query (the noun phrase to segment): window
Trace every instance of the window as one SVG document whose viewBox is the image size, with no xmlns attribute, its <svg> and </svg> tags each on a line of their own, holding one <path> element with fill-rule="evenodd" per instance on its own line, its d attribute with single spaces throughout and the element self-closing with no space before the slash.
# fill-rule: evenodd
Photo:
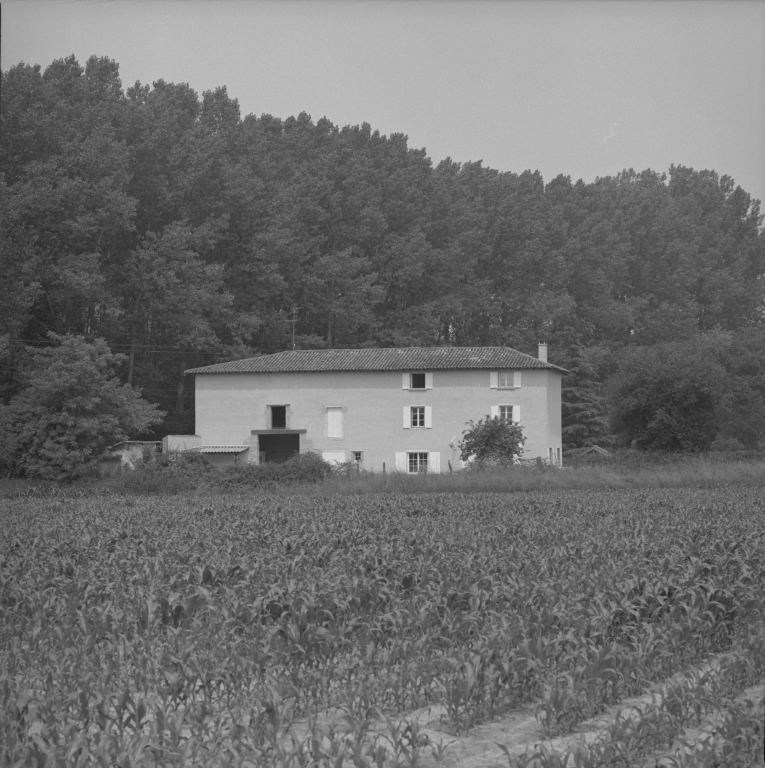
<svg viewBox="0 0 765 768">
<path fill-rule="evenodd" d="M 490 418 L 497 418 L 514 423 L 519 423 L 521 418 L 521 407 L 518 405 L 494 405 L 490 406 Z"/>
<path fill-rule="evenodd" d="M 418 428 L 424 428 L 428 429 L 432 428 L 432 406 L 403 406 L 403 429 Z"/>
<path fill-rule="evenodd" d="M 495 389 L 516 389 L 521 387 L 521 371 L 499 371 L 497 372 L 490 372 L 490 388 Z"/>
<path fill-rule="evenodd" d="M 441 470 L 440 452 L 429 452 L 419 451 L 409 452 L 403 451 L 395 453 L 395 468 L 397 472 L 412 473 L 419 473 L 438 474 Z"/>
<path fill-rule="evenodd" d="M 358 464 L 361 464 L 363 461 L 363 452 L 359 451 L 353 451 L 353 461 Z"/>
<path fill-rule="evenodd" d="M 407 452 L 408 472 L 411 473 L 426 473 L 428 466 L 428 452 Z"/>
<path fill-rule="evenodd" d="M 286 429 L 286 405 L 274 405 L 270 406 L 271 412 L 271 429 Z"/>
<path fill-rule="evenodd" d="M 339 407 L 327 407 L 327 438 L 342 439 L 343 437 L 343 408 L 338 406 Z"/>
<path fill-rule="evenodd" d="M 429 390 L 433 388 L 433 373 L 429 372 L 404 372 L 402 375 L 402 388 L 405 390 Z"/>
</svg>

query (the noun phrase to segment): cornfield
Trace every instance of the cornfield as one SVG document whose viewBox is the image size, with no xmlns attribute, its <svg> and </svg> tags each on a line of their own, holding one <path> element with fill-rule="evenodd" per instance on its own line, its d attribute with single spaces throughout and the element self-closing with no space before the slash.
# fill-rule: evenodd
<svg viewBox="0 0 765 768">
<path fill-rule="evenodd" d="M 759 487 L 719 489 L 658 489 L 462 495 L 262 496 L 10 499 L 5 505 L 0 560 L 0 756 L 3 765 L 76 766 L 349 766 L 482 765 L 533 766 L 752 765 L 762 756 L 765 660 L 765 515 Z M 483 732 L 480 755 L 467 750 Z M 527 722 L 523 738 L 512 727 Z"/>
</svg>

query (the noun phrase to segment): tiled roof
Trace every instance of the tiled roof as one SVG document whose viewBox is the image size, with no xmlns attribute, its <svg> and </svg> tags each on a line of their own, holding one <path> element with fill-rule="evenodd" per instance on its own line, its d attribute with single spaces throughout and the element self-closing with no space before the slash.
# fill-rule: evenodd
<svg viewBox="0 0 765 768">
<path fill-rule="evenodd" d="M 216 445 L 214 446 L 202 446 L 197 449 L 198 452 L 205 453 L 217 453 L 221 454 L 232 453 L 240 453 L 249 449 L 249 445 Z"/>
<path fill-rule="evenodd" d="M 411 347 L 407 348 L 384 348 L 305 350 L 288 351 L 190 369 L 186 373 L 203 374 L 236 373 L 319 372 L 358 371 L 399 371 L 477 369 L 482 370 L 515 369 L 547 369 L 567 373 L 564 369 L 507 347 Z"/>
</svg>

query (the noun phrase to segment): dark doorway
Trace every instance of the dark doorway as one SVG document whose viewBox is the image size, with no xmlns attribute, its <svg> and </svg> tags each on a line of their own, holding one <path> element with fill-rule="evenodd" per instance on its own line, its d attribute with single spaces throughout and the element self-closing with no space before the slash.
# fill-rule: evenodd
<svg viewBox="0 0 765 768">
<path fill-rule="evenodd" d="M 286 429 L 286 406 L 275 406 L 271 406 L 271 414 L 272 418 L 271 429 Z"/>
<path fill-rule="evenodd" d="M 286 461 L 291 457 L 299 452 L 299 434 L 294 433 L 290 434 L 259 434 L 259 453 L 264 454 L 263 461 L 270 462 L 280 463 Z"/>
</svg>

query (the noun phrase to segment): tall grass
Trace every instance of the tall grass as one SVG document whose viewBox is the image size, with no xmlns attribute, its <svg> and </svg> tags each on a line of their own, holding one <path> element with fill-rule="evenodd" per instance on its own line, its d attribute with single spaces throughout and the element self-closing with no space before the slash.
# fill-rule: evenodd
<svg viewBox="0 0 765 768">
<path fill-rule="evenodd" d="M 422 474 L 357 472 L 353 470 L 333 474 L 321 483 L 295 485 L 280 489 L 282 493 L 335 494 L 419 493 L 493 493 L 551 490 L 710 487 L 717 487 L 732 484 L 765 485 L 765 461 L 758 462 L 717 463 L 698 459 L 665 466 L 657 465 L 638 468 L 611 466 L 582 466 L 559 469 L 545 466 L 541 469 L 526 466 L 478 471 L 462 471 L 449 474 Z"/>
<path fill-rule="evenodd" d="M 437 474 L 378 473 L 366 472 L 347 465 L 333 471 L 316 456 L 302 455 L 286 463 L 258 466 L 233 467 L 220 471 L 203 462 L 171 461 L 164 467 L 160 461 L 118 477 L 65 484 L 19 480 L 0 480 L 0 497 L 43 496 L 62 496 L 75 497 L 104 494 L 133 495 L 199 495 L 273 493 L 292 495 L 342 495 L 444 493 L 502 493 L 549 490 L 563 490 L 718 487 L 729 485 L 765 485 L 765 456 L 737 460 L 726 457 L 678 457 L 636 456 L 618 457 L 606 464 L 569 466 L 563 468 L 526 466 Z"/>
</svg>

